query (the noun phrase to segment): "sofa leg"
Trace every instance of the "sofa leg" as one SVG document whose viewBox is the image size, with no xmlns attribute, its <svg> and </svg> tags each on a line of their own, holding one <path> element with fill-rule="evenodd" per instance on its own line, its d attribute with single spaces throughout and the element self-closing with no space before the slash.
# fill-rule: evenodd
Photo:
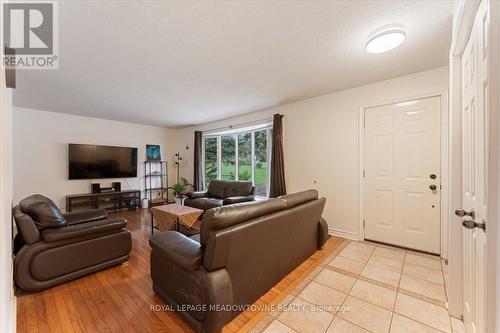
<svg viewBox="0 0 500 333">
<path fill-rule="evenodd" d="M 121 262 L 121 266 L 128 266 L 129 265 L 129 261 L 128 260 L 122 263 Z"/>
</svg>

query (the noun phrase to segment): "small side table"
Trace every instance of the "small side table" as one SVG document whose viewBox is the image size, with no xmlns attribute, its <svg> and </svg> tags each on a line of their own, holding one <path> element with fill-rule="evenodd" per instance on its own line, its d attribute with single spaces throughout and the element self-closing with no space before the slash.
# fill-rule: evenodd
<svg viewBox="0 0 500 333">
<path fill-rule="evenodd" d="M 163 231 L 170 230 L 175 224 L 178 232 L 180 224 L 181 223 L 188 228 L 191 228 L 202 214 L 203 214 L 203 210 L 177 204 L 166 204 L 168 205 L 156 206 L 151 208 L 151 228 L 152 234 L 154 231 L 154 219 L 157 223 L 157 230 Z"/>
</svg>

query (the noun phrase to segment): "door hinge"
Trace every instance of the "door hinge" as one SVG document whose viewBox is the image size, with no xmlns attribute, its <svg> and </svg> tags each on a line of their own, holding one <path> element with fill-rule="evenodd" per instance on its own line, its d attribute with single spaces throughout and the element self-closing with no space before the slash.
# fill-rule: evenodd
<svg viewBox="0 0 500 333">
<path fill-rule="evenodd" d="M 365 228 L 365 220 L 363 220 L 363 228 Z"/>
<path fill-rule="evenodd" d="M 363 127 L 367 126 L 366 125 L 366 120 L 367 119 L 363 118 Z"/>
<path fill-rule="evenodd" d="M 363 178 L 365 178 L 365 169 L 363 169 Z"/>
</svg>

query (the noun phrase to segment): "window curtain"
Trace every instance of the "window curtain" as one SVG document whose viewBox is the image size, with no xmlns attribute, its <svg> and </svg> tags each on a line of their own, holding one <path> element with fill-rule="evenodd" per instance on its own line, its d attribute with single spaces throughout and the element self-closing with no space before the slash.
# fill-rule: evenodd
<svg viewBox="0 0 500 333">
<path fill-rule="evenodd" d="M 194 190 L 199 191 L 203 190 L 202 159 L 202 131 L 195 131 L 194 136 L 194 180 Z"/>
<path fill-rule="evenodd" d="M 272 144 L 271 161 L 270 186 L 270 197 L 273 198 L 286 194 L 286 185 L 285 180 L 284 161 L 283 138 L 283 128 L 282 121 L 283 115 L 279 114 L 274 114 L 273 119 Z"/>
</svg>

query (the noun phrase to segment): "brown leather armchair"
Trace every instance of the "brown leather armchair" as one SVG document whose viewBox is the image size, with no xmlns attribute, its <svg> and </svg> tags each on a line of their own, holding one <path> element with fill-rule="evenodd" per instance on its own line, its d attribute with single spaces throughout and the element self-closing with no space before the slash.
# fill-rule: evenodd
<svg viewBox="0 0 500 333">
<path fill-rule="evenodd" d="M 19 205 L 14 207 L 13 212 L 18 232 L 15 241 L 14 277 L 17 286 L 25 291 L 33 292 L 45 289 L 118 264 L 128 260 L 131 249 L 131 234 L 126 228 L 127 221 L 121 217 L 109 218 L 105 210 L 84 211 L 64 214 L 59 210 L 53 201 L 41 195 L 33 195 L 20 201 Z"/>
<path fill-rule="evenodd" d="M 238 204 L 211 209 L 205 212 L 202 221 L 200 234 L 189 237 L 175 231 L 155 233 L 149 241 L 152 248 L 151 255 L 151 274 L 154 291 L 169 304 L 198 332 L 212 333 L 221 331 L 222 327 L 253 303 L 324 245 L 328 237 L 328 227 L 322 215 L 326 200 L 318 197 L 317 191 L 310 190 L 273 199 Z"/>
<path fill-rule="evenodd" d="M 184 202 L 184 205 L 204 210 L 205 211 L 212 208 L 233 204 L 252 201 L 255 201 L 255 188 L 251 182 L 242 181 L 212 180 L 209 185 L 208 190 L 186 193 L 187 197 Z"/>
</svg>

